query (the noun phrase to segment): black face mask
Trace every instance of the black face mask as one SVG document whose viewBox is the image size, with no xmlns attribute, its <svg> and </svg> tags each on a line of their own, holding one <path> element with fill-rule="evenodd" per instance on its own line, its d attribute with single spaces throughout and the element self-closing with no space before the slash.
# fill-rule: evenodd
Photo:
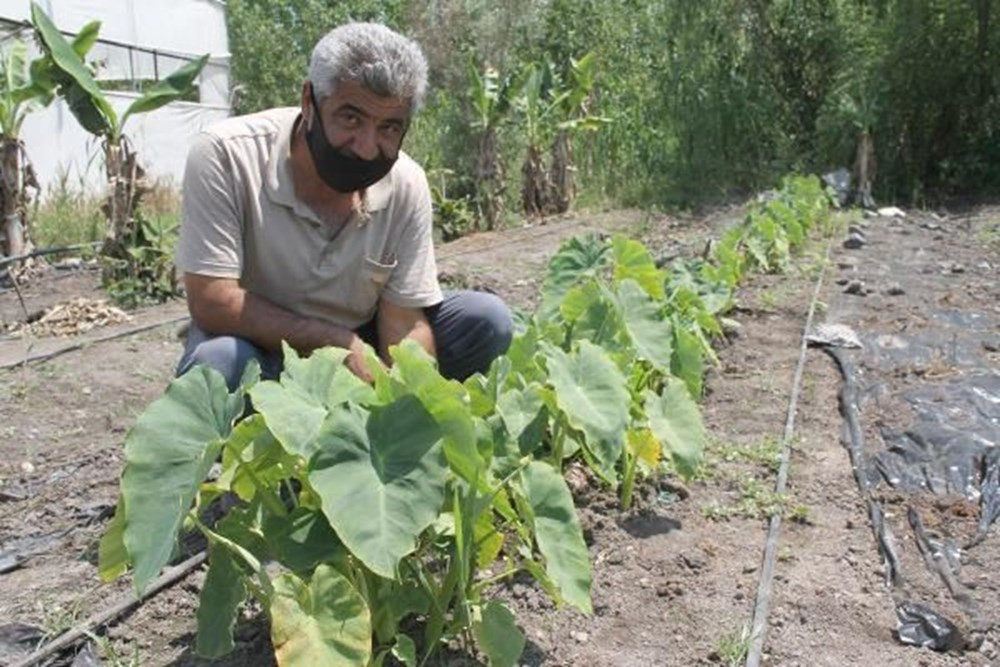
<svg viewBox="0 0 1000 667">
<path fill-rule="evenodd" d="M 341 193 L 349 193 L 362 190 L 379 181 L 390 171 L 396 161 L 396 157 L 388 158 L 381 156 L 371 160 L 367 160 L 344 153 L 331 145 L 327 138 L 315 94 L 310 83 L 310 93 L 313 109 L 314 121 L 306 133 L 307 144 L 317 172 L 325 184 Z"/>
</svg>

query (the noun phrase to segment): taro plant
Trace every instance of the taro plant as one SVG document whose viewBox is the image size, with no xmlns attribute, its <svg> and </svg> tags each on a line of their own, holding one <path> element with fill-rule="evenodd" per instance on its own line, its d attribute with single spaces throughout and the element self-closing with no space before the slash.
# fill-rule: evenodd
<svg viewBox="0 0 1000 667">
<path fill-rule="evenodd" d="M 115 577 L 132 564 L 136 589 L 142 592 L 174 554 L 183 525 L 193 526 L 208 539 L 210 565 L 199 605 L 197 651 L 205 657 L 220 657 L 233 649 L 233 628 L 239 607 L 251 596 L 269 613 L 275 657 L 280 665 L 381 665 L 391 655 L 405 665 L 423 664 L 445 641 L 476 648 L 493 665 L 516 665 L 525 641 L 510 610 L 485 594 L 497 582 L 523 572 L 535 577 L 554 599 L 590 613 L 589 559 L 568 487 L 557 468 L 532 458 L 521 426 L 531 422 L 530 409 L 508 411 L 503 418 L 474 400 L 461 384 L 443 379 L 420 347 L 409 342 L 394 349 L 392 370 L 381 370 L 370 350 L 377 377 L 371 387 L 356 378 L 342 365 L 347 351 L 327 347 L 301 359 L 289 346 L 284 349 L 285 367 L 279 381 L 258 381 L 255 368 L 248 371 L 239 390 L 229 394 L 220 375 L 200 366 L 172 383 L 164 396 L 149 406 L 128 435 L 118 511 L 101 544 L 101 575 Z M 214 526 L 203 518 L 203 509 L 225 495 L 233 508 Z M 241 420 L 248 396 L 257 412 Z M 208 477 L 218 459 L 219 474 Z"/>
<path fill-rule="evenodd" d="M 593 236 L 568 240 L 550 262 L 539 311 L 513 343 L 507 357 L 512 367 L 504 387 L 518 406 L 528 402 L 544 406 L 539 427 L 545 444 L 543 455 L 560 469 L 568 457 L 581 457 L 598 477 L 619 488 L 624 506 L 630 504 L 638 469 L 656 469 L 661 460 L 669 460 L 684 474 L 691 474 L 698 465 L 705 439 L 698 409 L 687 384 L 681 379 L 690 365 L 684 345 L 676 345 L 677 335 L 666 300 L 664 273 L 657 268 L 644 245 L 619 235 L 609 242 Z M 505 411 L 501 402 L 496 410 Z"/>
<path fill-rule="evenodd" d="M 75 47 L 67 41 L 38 4 L 32 2 L 32 21 L 44 56 L 39 70 L 66 102 L 81 126 L 102 141 L 108 189 L 105 212 L 109 225 L 101 253 L 105 259 L 104 284 L 109 285 L 121 280 L 150 280 L 154 288 L 147 290 L 155 297 L 171 296 L 177 289 L 172 272 L 168 272 L 160 262 L 155 239 L 148 236 L 152 227 L 143 224 L 138 209 L 141 198 L 149 189 L 137 156 L 125 132 L 128 120 L 135 115 L 152 111 L 190 94 L 208 58 L 207 54 L 190 62 L 148 88 L 120 116 L 100 87 L 84 59 L 97 37 L 99 23 L 88 24 L 89 38 Z M 144 249 L 153 248 L 152 252 L 132 252 L 136 248 Z M 166 295 L 158 285 L 170 285 Z M 154 260 L 143 265 L 145 259 L 151 256 Z"/>
</svg>

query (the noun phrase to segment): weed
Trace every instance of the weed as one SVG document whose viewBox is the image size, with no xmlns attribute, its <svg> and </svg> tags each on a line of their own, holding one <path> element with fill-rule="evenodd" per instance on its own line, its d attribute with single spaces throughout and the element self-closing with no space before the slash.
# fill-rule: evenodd
<svg viewBox="0 0 1000 667">
<path fill-rule="evenodd" d="M 100 240 L 106 225 L 102 211 L 103 196 L 87 193 L 85 177 L 80 176 L 77 184 L 71 184 L 68 171 L 62 170 L 57 174 L 44 199 L 37 204 L 34 212 L 33 235 L 35 243 L 41 246 L 51 246 L 83 243 Z"/>
<path fill-rule="evenodd" d="M 775 492 L 758 479 L 751 477 L 747 477 L 739 481 L 740 497 L 735 505 L 725 505 L 714 503 L 703 508 L 702 513 L 705 518 L 715 521 L 726 520 L 733 518 L 758 519 L 769 519 L 783 512 L 786 504 L 786 496 Z"/>
<path fill-rule="evenodd" d="M 763 466 L 772 472 L 777 472 L 781 463 L 781 442 L 779 437 L 769 435 L 756 445 L 741 445 L 733 443 L 724 443 L 713 439 L 708 446 L 709 453 L 726 462 L 745 462 Z"/>
<path fill-rule="evenodd" d="M 810 510 L 808 506 L 800 504 L 797 504 L 791 508 L 788 514 L 788 518 L 793 522 L 805 525 L 811 525 L 812 521 L 810 515 Z"/>
<path fill-rule="evenodd" d="M 724 667 L 738 667 L 744 664 L 749 650 L 751 635 L 748 625 L 744 625 L 739 629 L 723 634 L 720 638 L 715 651 Z"/>
<path fill-rule="evenodd" d="M 766 290 L 760 294 L 760 300 L 762 307 L 766 310 L 772 311 L 776 309 L 780 301 L 779 296 L 772 290 Z"/>
<path fill-rule="evenodd" d="M 60 604 L 39 604 L 40 611 L 42 616 L 42 625 L 46 639 L 51 639 L 60 635 L 74 627 L 80 619 L 81 611 L 81 600 L 77 599 L 67 606 Z"/>
<path fill-rule="evenodd" d="M 130 641 L 127 646 L 131 649 L 128 656 L 123 655 L 120 651 L 108 637 L 95 634 L 89 631 L 85 634 L 96 646 L 103 664 L 109 667 L 139 667 L 142 663 L 140 659 L 138 646 L 134 641 Z"/>
</svg>

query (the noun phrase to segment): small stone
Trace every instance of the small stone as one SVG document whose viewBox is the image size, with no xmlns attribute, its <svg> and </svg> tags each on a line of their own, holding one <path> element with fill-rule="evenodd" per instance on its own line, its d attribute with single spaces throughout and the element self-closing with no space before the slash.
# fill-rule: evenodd
<svg viewBox="0 0 1000 667">
<path fill-rule="evenodd" d="M 20 465 L 21 471 L 25 474 L 32 474 L 35 470 L 35 466 L 29 461 L 23 461 Z"/>
<path fill-rule="evenodd" d="M 623 555 L 618 551 L 613 551 L 607 555 L 606 562 L 613 565 L 619 565 L 623 563 L 624 559 Z"/>
<path fill-rule="evenodd" d="M 746 596 L 744 592 L 742 591 L 737 591 L 734 596 L 734 600 L 740 601 L 744 600 Z"/>
<path fill-rule="evenodd" d="M 845 528 L 849 530 L 851 530 L 855 528 L 855 524 L 853 520 L 848 518 L 845 522 Z"/>
<path fill-rule="evenodd" d="M 866 244 L 866 239 L 861 233 L 850 233 L 847 238 L 843 243 L 843 247 L 847 249 L 858 249 L 862 247 Z"/>
<path fill-rule="evenodd" d="M 848 284 L 844 290 L 844 293 L 849 294 L 860 295 L 864 295 L 865 290 L 865 286 L 863 282 L 858 280 L 851 280 Z"/>
<path fill-rule="evenodd" d="M 702 570 L 707 564 L 706 559 L 701 551 L 698 550 L 687 553 L 681 555 L 680 558 L 684 566 L 691 570 Z"/>
<path fill-rule="evenodd" d="M 899 283 L 891 283 L 886 290 L 887 295 L 896 296 L 904 295 L 905 291 Z"/>
<path fill-rule="evenodd" d="M 963 264 L 957 263 L 953 263 L 950 268 L 951 273 L 958 274 L 965 273 L 966 270 Z"/>
<path fill-rule="evenodd" d="M 906 213 L 897 207 L 883 207 L 878 209 L 877 210 L 877 214 L 881 217 L 905 217 Z"/>
<path fill-rule="evenodd" d="M 570 637 L 579 643 L 586 643 L 589 639 L 589 633 L 582 631 L 570 631 Z"/>
</svg>

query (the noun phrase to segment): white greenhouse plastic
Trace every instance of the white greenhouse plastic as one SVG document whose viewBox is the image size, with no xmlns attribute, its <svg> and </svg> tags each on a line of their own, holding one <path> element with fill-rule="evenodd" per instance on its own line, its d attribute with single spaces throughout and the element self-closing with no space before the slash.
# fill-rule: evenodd
<svg viewBox="0 0 1000 667">
<path fill-rule="evenodd" d="M 101 20 L 100 41 L 88 55 L 88 61 L 98 62 L 98 79 L 115 81 L 127 88 L 130 82 L 165 77 L 189 60 L 207 53 L 211 56 L 198 81 L 199 102 L 175 102 L 153 112 L 130 117 L 125 130 L 150 177 L 180 183 L 188 146 L 196 133 L 230 114 L 229 57 L 224 3 L 217 0 L 39 0 L 40 5 L 63 32 L 73 34 L 91 20 Z M 98 141 L 81 127 L 62 101 L 30 114 L 22 129 L 22 138 L 42 188 L 47 191 L 64 179 L 70 188 L 84 187 L 95 193 L 104 187 L 103 160 Z M 35 47 L 32 33 L 19 25 L 30 19 L 30 0 L 0 0 L 0 44 L 16 35 Z M 122 113 L 140 95 L 126 90 L 106 93 L 118 112 Z"/>
</svg>

